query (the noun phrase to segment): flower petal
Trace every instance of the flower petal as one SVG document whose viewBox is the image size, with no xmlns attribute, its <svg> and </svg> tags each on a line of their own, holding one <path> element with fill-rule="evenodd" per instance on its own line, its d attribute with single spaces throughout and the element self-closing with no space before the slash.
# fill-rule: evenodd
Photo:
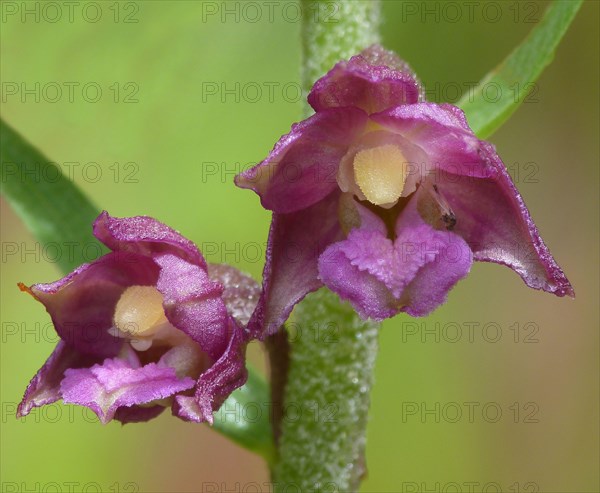
<svg viewBox="0 0 600 493">
<path fill-rule="evenodd" d="M 318 277 L 318 258 L 327 246 L 343 237 L 338 214 L 338 209 L 341 193 L 337 189 L 325 199 L 304 210 L 288 214 L 273 214 L 269 239 L 266 262 L 263 273 L 263 290 L 256 309 L 248 325 L 251 332 L 256 336 L 262 337 L 276 332 L 287 319 L 294 305 L 300 301 L 306 294 L 319 288 L 322 284 Z"/>
<path fill-rule="evenodd" d="M 122 344 L 122 340 L 109 334 L 108 330 L 113 324 L 113 317 L 116 304 L 121 295 L 126 288 L 133 285 L 154 285 L 158 276 L 158 267 L 150 258 L 131 253 L 124 255 L 112 252 L 89 264 L 84 264 L 67 276 L 53 283 L 33 285 L 27 290 L 45 306 L 52 319 L 55 328 L 60 337 L 81 353 L 105 357 L 115 356 Z"/>
<path fill-rule="evenodd" d="M 340 161 L 353 141 L 363 129 L 367 120 L 366 114 L 358 108 L 334 108 L 321 112 L 293 126 L 290 133 L 282 137 L 266 159 L 251 169 L 238 175 L 235 181 L 238 186 L 254 190 L 261 198 L 261 202 L 264 207 L 278 213 L 291 213 L 308 207 L 323 199 L 337 187 L 337 172 Z"/>
<path fill-rule="evenodd" d="M 343 299 L 350 301 L 363 318 L 369 317 L 379 320 L 393 316 L 401 310 L 415 316 L 426 315 L 445 301 L 449 290 L 469 272 L 472 261 L 472 254 L 467 244 L 459 236 L 447 231 L 436 230 L 422 220 L 416 211 L 416 201 L 414 197 L 400 216 L 397 226 L 397 238 L 392 242 L 381 229 L 360 228 L 353 230 L 346 240 L 330 246 L 319 259 L 319 274 L 322 281 Z"/>
<path fill-rule="evenodd" d="M 125 218 L 117 218 L 111 216 L 104 210 L 94 222 L 93 230 L 95 236 L 113 251 L 132 252 L 147 256 L 151 256 L 157 253 L 172 253 L 194 264 L 202 266 L 206 269 L 206 262 L 195 244 L 171 228 L 153 218 L 145 216 L 140 216 Z"/>
<path fill-rule="evenodd" d="M 61 340 L 57 345 L 43 366 L 38 371 L 29 384 L 26 390 L 23 398 L 17 409 L 17 417 L 27 416 L 33 407 L 38 407 L 55 402 L 61 398 L 60 388 L 60 384 L 63 378 L 65 370 L 69 368 L 75 368 L 89 366 L 98 362 L 98 358 L 91 356 L 81 354 Z"/>
<path fill-rule="evenodd" d="M 420 85 L 409 66 L 398 58 L 393 52 L 387 51 L 378 45 L 374 45 L 347 61 L 342 61 L 335 65 L 333 69 L 315 83 L 308 97 L 309 104 L 318 112 L 334 107 L 357 106 L 370 113 L 378 112 L 399 105 L 419 102 L 420 96 Z"/>
<path fill-rule="evenodd" d="M 117 420 L 124 424 L 148 421 L 160 415 L 166 408 L 162 405 L 158 405 L 147 407 L 134 405 L 130 407 L 120 407 L 115 411 L 113 419 Z"/>
<path fill-rule="evenodd" d="M 351 303 L 354 308 L 363 319 L 371 318 L 381 320 L 394 316 L 398 311 L 397 302 L 386 285 L 366 270 L 362 270 L 351 262 L 344 251 L 346 240 L 329 246 L 321 256 L 318 263 L 319 277 L 324 284 L 343 299 Z M 385 240 L 385 237 L 373 231 L 363 231 L 374 237 Z"/>
<path fill-rule="evenodd" d="M 415 196 L 409 203 L 399 218 L 396 228 L 398 236 L 395 242 L 395 249 L 406 258 L 405 263 L 413 266 L 420 265 L 419 270 L 407 284 L 401 296 L 402 311 L 412 316 L 426 316 L 446 301 L 448 293 L 458 281 L 467 276 L 473 262 L 473 254 L 467 243 L 453 231 L 442 230 L 436 229 L 424 222 L 417 211 L 419 197 Z"/>
<path fill-rule="evenodd" d="M 487 177 L 466 179 L 446 173 L 438 183 L 439 189 L 444 195 L 455 214 L 457 222 L 454 231 L 465 239 L 474 253 L 475 260 L 493 262 L 509 266 L 518 273 L 529 287 L 546 291 L 561 296 L 574 296 L 573 288 L 544 243 L 521 197 L 493 145 L 483 142 L 482 147 L 482 157 L 489 172 Z"/>
<path fill-rule="evenodd" d="M 173 413 L 185 420 L 199 422 L 208 422 L 212 424 L 213 420 L 212 413 L 217 410 L 231 392 L 245 384 L 247 377 L 247 371 L 245 365 L 245 352 L 247 340 L 241 327 L 236 324 L 234 320 L 230 318 L 229 331 L 229 343 L 226 349 L 219 359 L 200 376 L 196 384 L 194 396 L 178 395 L 173 405 Z"/>
<path fill-rule="evenodd" d="M 218 358 L 223 352 L 228 344 L 227 315 L 225 304 L 221 297 L 223 288 L 220 284 L 209 279 L 207 272 L 203 267 L 186 261 L 176 255 L 167 253 L 155 256 L 154 260 L 160 267 L 160 273 L 156 286 L 164 298 L 163 304 L 167 318 L 171 324 L 184 332 L 200 345 L 202 349 L 214 359 Z"/>
<path fill-rule="evenodd" d="M 456 107 L 448 104 L 420 103 L 398 107 L 372 116 L 372 120 L 383 126 L 386 130 L 400 134 L 406 139 L 421 147 L 427 156 L 427 162 L 419 163 L 422 175 L 429 174 L 433 171 L 454 173 L 468 178 L 488 176 L 489 171 L 485 162 L 481 160 L 480 153 L 481 143 L 468 127 L 463 112 Z"/>
<path fill-rule="evenodd" d="M 61 392 L 64 402 L 76 404 L 88 407 L 96 413 L 102 423 L 106 423 L 113 419 L 118 408 L 150 403 L 192 388 L 195 383 L 190 377 L 178 378 L 174 368 L 153 363 L 144 366 L 136 365 L 119 358 L 107 359 L 101 364 L 96 364 L 89 368 L 67 369 L 61 385 Z"/>
</svg>

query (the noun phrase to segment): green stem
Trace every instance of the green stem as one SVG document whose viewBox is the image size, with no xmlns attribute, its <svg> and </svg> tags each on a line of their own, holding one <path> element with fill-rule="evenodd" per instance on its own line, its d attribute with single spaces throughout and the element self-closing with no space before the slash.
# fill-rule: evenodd
<svg viewBox="0 0 600 493">
<path fill-rule="evenodd" d="M 348 59 L 372 44 L 380 42 L 379 31 L 381 5 L 379 0 L 362 0 L 330 1 L 302 0 L 303 21 L 302 28 L 303 57 L 302 78 L 303 90 L 308 93 L 314 82 L 334 66 L 337 62 Z M 308 105 L 306 109 L 310 112 Z"/>
<path fill-rule="evenodd" d="M 370 390 L 372 385 L 379 324 L 361 320 L 347 304 L 341 304 L 337 296 L 325 288 L 308 296 L 296 309 L 297 330 L 293 337 L 288 383 L 286 388 L 279 446 L 279 461 L 274 470 L 274 491 L 356 491 L 366 471 L 364 456 Z"/>
<path fill-rule="evenodd" d="M 357 491 L 366 470 L 364 455 L 368 413 L 377 345 L 378 324 L 360 319 L 348 304 L 340 302 L 338 297 L 325 288 L 306 297 L 295 311 L 297 329 L 290 342 L 291 349 L 279 439 L 279 459 L 273 471 L 274 491 L 309 491 Z M 324 1 L 302 0 L 304 16 L 302 32 L 304 56 L 302 79 L 305 92 L 309 91 L 313 83 L 339 61 L 349 58 L 379 40 L 378 30 L 380 14 L 379 0 L 334 2 Z"/>
</svg>

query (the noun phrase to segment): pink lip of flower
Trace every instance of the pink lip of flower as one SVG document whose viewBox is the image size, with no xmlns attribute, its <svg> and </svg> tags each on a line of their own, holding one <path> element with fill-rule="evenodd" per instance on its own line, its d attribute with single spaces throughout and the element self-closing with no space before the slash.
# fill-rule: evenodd
<svg viewBox="0 0 600 493">
<path fill-rule="evenodd" d="M 574 294 L 573 289 L 545 246 L 521 198 L 492 144 L 475 138 L 461 110 L 451 105 L 425 102 L 419 84 L 403 61 L 379 46 L 372 46 L 361 54 L 340 63 L 315 84 L 307 99 L 317 113 L 292 127 L 290 133 L 282 137 L 265 160 L 235 178 L 238 186 L 256 191 L 264 207 L 273 211 L 261 298 L 249 328 L 260 336 L 274 332 L 285 321 L 294 305 L 308 293 L 325 285 L 351 303 L 361 316 L 381 320 L 403 311 L 415 316 L 426 315 L 445 301 L 449 290 L 469 272 L 473 260 L 504 264 L 518 273 L 528 286 L 561 296 Z"/>
<path fill-rule="evenodd" d="M 260 290 L 255 282 L 232 267 L 221 265 L 208 265 L 195 245 L 172 229 L 150 217 L 114 218 L 103 212 L 94 223 L 94 234 L 113 251 L 89 264 L 85 264 L 55 283 L 19 286 L 44 304 L 61 339 L 52 354 L 30 383 L 18 408 L 17 416 L 25 416 L 34 408 L 62 399 L 66 402 L 87 406 L 95 412 L 103 423 L 116 419 L 123 422 L 145 421 L 159 415 L 169 404 L 179 418 L 194 421 L 212 421 L 212 414 L 229 394 L 246 381 L 245 351 L 248 335 L 244 328 L 255 305 Z"/>
</svg>

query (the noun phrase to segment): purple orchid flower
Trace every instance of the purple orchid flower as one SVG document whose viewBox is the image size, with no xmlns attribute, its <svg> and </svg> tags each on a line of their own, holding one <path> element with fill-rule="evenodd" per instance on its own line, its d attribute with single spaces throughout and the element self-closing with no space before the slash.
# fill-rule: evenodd
<svg viewBox="0 0 600 493">
<path fill-rule="evenodd" d="M 462 111 L 453 105 L 425 102 L 420 84 L 405 63 L 379 46 L 373 46 L 348 61 L 342 61 L 315 84 L 307 99 L 317 113 L 292 127 L 291 132 L 281 138 L 267 158 L 258 165 L 236 177 L 236 185 L 257 191 L 264 207 L 273 211 L 266 266 L 263 275 L 263 293 L 249 328 L 262 335 L 276 331 L 288 317 L 294 305 L 308 293 L 324 285 L 350 302 L 362 317 L 381 320 L 401 312 L 424 317 L 445 301 L 449 290 L 468 273 L 474 260 L 501 263 L 516 271 L 528 286 L 561 296 L 574 294 L 571 286 L 545 246 L 515 186 L 492 145 L 475 137 Z"/>
<path fill-rule="evenodd" d="M 103 423 L 116 419 L 124 423 L 150 420 L 171 405 L 174 414 L 184 420 L 212 422 L 212 414 L 231 392 L 246 382 L 245 349 L 248 338 L 245 328 L 258 298 L 260 288 L 253 280 L 229 266 L 208 265 L 195 245 L 172 229 L 150 217 L 114 218 L 103 212 L 94 223 L 93 234 L 113 251 L 93 262 L 82 266 L 55 283 L 19 286 L 44 304 L 61 339 L 52 354 L 30 383 L 18 408 L 17 416 L 26 416 L 32 408 L 58 401 L 90 407 Z"/>
</svg>

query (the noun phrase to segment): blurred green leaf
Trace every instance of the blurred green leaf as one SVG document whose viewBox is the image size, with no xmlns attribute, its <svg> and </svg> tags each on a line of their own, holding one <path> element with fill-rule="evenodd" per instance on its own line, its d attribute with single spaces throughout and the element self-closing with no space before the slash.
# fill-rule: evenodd
<svg viewBox="0 0 600 493">
<path fill-rule="evenodd" d="M 479 138 L 485 139 L 495 132 L 521 104 L 529 98 L 535 98 L 536 87 L 534 83 L 548 64 L 552 61 L 556 49 L 584 0 L 557 0 L 548 7 L 540 23 L 533 29 L 522 43 L 497 67 L 483 78 L 475 89 L 466 93 L 457 105 L 465 111 L 470 126 Z"/>
<path fill-rule="evenodd" d="M 30 231 L 45 245 L 51 244 L 60 249 L 59 267 L 66 274 L 84 262 L 83 255 L 85 247 L 93 243 L 104 253 L 108 250 L 92 235 L 92 223 L 100 212 L 74 183 L 64 176 L 59 168 L 30 144 L 5 122 L 0 120 L 1 192 Z M 250 368 L 247 383 L 231 395 L 215 415 L 214 428 L 237 443 L 260 454 L 270 462 L 274 450 L 269 414 L 270 391 L 266 382 L 254 369 Z M 260 412 L 259 417 L 254 412 Z"/>
<path fill-rule="evenodd" d="M 263 456 L 268 463 L 272 463 L 275 456 L 275 450 L 271 422 L 271 405 L 270 390 L 264 378 L 252 367 L 248 367 L 248 379 L 245 385 L 231 394 L 214 416 L 213 428 L 242 446 Z"/>
<path fill-rule="evenodd" d="M 61 172 L 60 168 L 27 142 L 13 129 L 4 122 L 0 121 L 1 192 L 30 231 L 46 246 L 51 245 L 58 249 L 57 262 L 65 274 L 85 262 L 84 253 L 90 245 L 94 244 L 93 254 L 108 251 L 92 234 L 92 223 L 100 212 L 81 191 Z"/>
</svg>

